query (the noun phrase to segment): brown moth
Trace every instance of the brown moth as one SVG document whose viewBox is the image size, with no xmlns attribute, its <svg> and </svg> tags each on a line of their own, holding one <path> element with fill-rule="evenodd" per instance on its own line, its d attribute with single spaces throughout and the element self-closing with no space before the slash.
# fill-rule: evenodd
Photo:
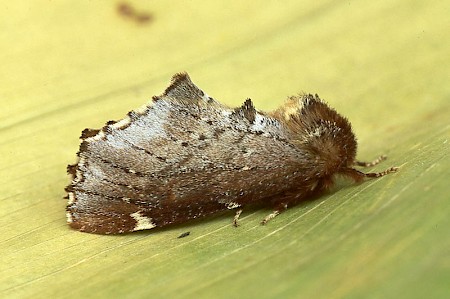
<svg viewBox="0 0 450 299">
<path fill-rule="evenodd" d="M 329 107 L 316 95 L 291 96 L 284 105 L 275 111 L 267 113 L 256 110 L 251 100 L 246 100 L 242 106 L 234 109 L 222 105 L 193 84 L 185 72 L 173 76 L 171 84 L 162 95 L 153 97 L 153 104 L 138 111 L 130 111 L 126 118 L 117 122 L 110 121 L 100 130 L 86 129 L 82 132 L 77 164 L 68 166 L 68 172 L 72 177 L 72 183 L 65 189 L 68 193 L 67 220 L 72 228 L 91 233 L 106 234 L 123 233 L 160 227 L 210 215 L 223 210 L 237 209 L 233 222 L 236 227 L 243 207 L 256 203 L 262 203 L 273 208 L 273 212 L 262 220 L 263 225 L 284 210 L 309 197 L 320 194 L 333 185 L 333 179 L 336 174 L 344 175 L 358 182 L 367 177 L 381 177 L 398 169 L 393 167 L 379 173 L 364 173 L 352 168 L 356 166 L 372 166 L 385 159 L 384 155 L 373 162 L 359 162 L 355 160 L 357 143 L 348 120 Z"/>
</svg>

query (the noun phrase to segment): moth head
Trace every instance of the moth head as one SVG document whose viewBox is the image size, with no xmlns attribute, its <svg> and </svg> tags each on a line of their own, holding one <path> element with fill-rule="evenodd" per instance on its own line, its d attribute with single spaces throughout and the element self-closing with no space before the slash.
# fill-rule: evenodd
<svg viewBox="0 0 450 299">
<path fill-rule="evenodd" d="M 302 148 L 308 155 L 307 159 L 315 165 L 318 165 L 321 171 L 320 175 L 331 175 L 341 171 L 353 165 L 355 159 L 357 147 L 357 143 L 350 124 L 348 120 L 330 107 L 316 95 L 312 95 L 308 94 L 289 98 L 285 105 L 275 112 L 280 119 L 281 117 L 290 132 L 292 139 L 297 146 Z"/>
</svg>

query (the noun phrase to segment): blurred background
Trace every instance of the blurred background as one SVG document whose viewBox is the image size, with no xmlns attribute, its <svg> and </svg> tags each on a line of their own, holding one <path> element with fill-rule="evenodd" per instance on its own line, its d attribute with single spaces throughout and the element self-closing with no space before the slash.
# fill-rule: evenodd
<svg viewBox="0 0 450 299">
<path fill-rule="evenodd" d="M 0 38 L 0 189 L 0 297 L 147 297 L 286 298 L 448 298 L 450 273 L 448 226 L 448 177 L 449 173 L 450 59 L 450 4 L 445 1 L 67 1 L 38 1 L 1 3 Z M 107 120 L 123 118 L 127 112 L 144 104 L 167 87 L 172 75 L 186 70 L 196 84 L 211 96 L 230 106 L 240 106 L 246 98 L 251 98 L 259 110 L 275 110 L 288 96 L 304 92 L 317 93 L 339 112 L 349 118 L 360 143 L 359 160 L 370 160 L 381 154 L 388 154 L 390 159 L 379 168 L 398 164 L 402 171 L 377 182 L 340 190 L 317 202 L 288 211 L 270 226 L 262 228 L 257 224 L 266 211 L 248 213 L 240 230 L 230 230 L 228 217 L 192 224 L 190 237 L 177 240 L 173 237 L 187 229 L 182 227 L 117 237 L 94 236 L 69 230 L 65 223 L 64 186 L 69 182 L 64 170 L 67 164 L 75 162 L 80 133 L 85 127 L 100 128 Z"/>
</svg>

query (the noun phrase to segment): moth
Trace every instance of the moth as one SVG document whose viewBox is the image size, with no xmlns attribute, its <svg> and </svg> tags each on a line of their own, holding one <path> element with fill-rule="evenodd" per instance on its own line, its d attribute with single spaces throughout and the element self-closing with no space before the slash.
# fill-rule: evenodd
<svg viewBox="0 0 450 299">
<path fill-rule="evenodd" d="M 330 107 L 316 95 L 305 94 L 289 97 L 284 105 L 274 111 L 268 113 L 256 110 L 251 100 L 247 99 L 241 107 L 229 108 L 209 96 L 195 85 L 186 73 L 180 73 L 173 76 L 170 86 L 159 96 L 153 96 L 153 103 L 138 110 L 129 112 L 125 119 L 118 121 L 109 121 L 101 130 L 85 129 L 81 135 L 81 143 L 76 164 L 68 166 L 68 172 L 72 177 L 71 184 L 65 188 L 68 194 L 67 221 L 72 228 L 85 232 L 103 234 L 117 234 L 161 227 L 207 216 L 225 210 L 236 210 L 232 223 L 236 226 L 244 207 L 257 203 L 272 207 L 273 211 L 262 220 L 263 225 L 288 208 L 307 198 L 321 194 L 332 186 L 336 175 L 346 176 L 359 183 L 366 178 L 377 178 L 396 171 L 396 166 L 379 173 L 363 173 L 353 166 L 372 166 L 385 159 L 384 155 L 373 162 L 360 162 L 356 160 L 357 143 L 349 121 Z"/>
</svg>

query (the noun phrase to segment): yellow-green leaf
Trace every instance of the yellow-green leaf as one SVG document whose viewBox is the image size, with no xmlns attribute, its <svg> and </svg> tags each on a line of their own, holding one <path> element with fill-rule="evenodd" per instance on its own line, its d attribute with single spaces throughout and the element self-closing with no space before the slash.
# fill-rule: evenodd
<svg viewBox="0 0 450 299">
<path fill-rule="evenodd" d="M 136 12 L 153 15 L 150 21 L 141 23 L 118 13 L 117 1 L 41 1 L 6 1 L 1 4 L 0 71 L 0 297 L 9 298 L 448 298 L 450 294 L 450 206 L 449 201 L 450 73 L 449 2 L 445 1 L 229 1 L 129 1 Z M 231 227 L 232 213 L 188 224 L 119 236 L 105 236 L 82 233 L 69 229 L 65 222 L 64 188 L 69 179 L 65 173 L 66 165 L 75 161 L 81 129 L 101 127 L 106 120 L 122 118 L 126 112 L 143 104 L 166 87 L 172 74 L 187 70 L 195 83 L 215 98 L 232 106 L 239 105 L 250 96 L 258 109 L 270 110 L 280 105 L 287 96 L 303 92 L 317 93 L 351 121 L 359 140 L 359 159 L 368 160 L 385 153 L 390 158 L 374 170 L 400 165 L 400 172 L 358 185 L 343 181 L 328 195 L 290 209 L 264 227 L 258 223 L 270 210 L 244 210 L 240 228 Z M 176 237 L 188 230 L 191 236 L 180 239 Z"/>
</svg>

